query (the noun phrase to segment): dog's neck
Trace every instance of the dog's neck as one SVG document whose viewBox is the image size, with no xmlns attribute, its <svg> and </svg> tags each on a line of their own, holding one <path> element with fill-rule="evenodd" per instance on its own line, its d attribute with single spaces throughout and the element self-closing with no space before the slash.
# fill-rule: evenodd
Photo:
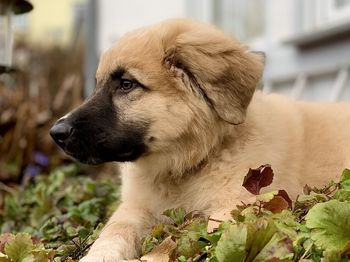
<svg viewBox="0 0 350 262">
<path fill-rule="evenodd" d="M 237 126 L 234 126 L 224 123 L 220 132 L 206 136 L 206 140 L 183 140 L 187 143 L 185 144 L 176 143 L 170 152 L 155 153 L 145 156 L 133 163 L 138 170 L 142 170 L 142 174 L 150 180 L 159 181 L 163 180 L 168 182 L 177 183 L 189 177 L 201 172 L 207 165 L 209 161 L 214 156 L 220 155 L 223 146 L 233 142 Z M 202 138 L 199 135 L 198 138 Z M 179 141 L 183 141 L 180 138 Z"/>
<path fill-rule="evenodd" d="M 195 162 L 192 156 L 192 164 L 189 156 L 187 159 L 183 151 L 179 155 L 165 153 L 161 154 L 155 154 L 146 157 L 139 160 L 133 164 L 139 170 L 143 170 L 140 174 L 155 182 L 170 181 L 173 183 L 178 183 L 183 179 L 198 172 L 206 165 L 208 157 L 198 158 Z"/>
</svg>

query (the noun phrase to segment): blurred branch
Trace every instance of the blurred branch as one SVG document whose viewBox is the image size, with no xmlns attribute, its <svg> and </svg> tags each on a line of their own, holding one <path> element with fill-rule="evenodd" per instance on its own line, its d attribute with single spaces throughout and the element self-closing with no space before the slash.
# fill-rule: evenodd
<svg viewBox="0 0 350 262">
<path fill-rule="evenodd" d="M 75 48 L 73 53 L 71 48 L 64 49 L 55 47 L 40 49 L 24 43 L 19 43 L 15 51 L 18 66 L 22 69 L 17 74 L 5 75 L 0 76 L 0 181 L 19 181 L 26 172 L 28 166 L 35 164 L 35 155 L 38 151 L 51 158 L 48 166 L 39 168 L 51 168 L 69 159 L 61 153 L 53 143 L 49 135 L 49 129 L 56 120 L 82 102 L 83 98 L 83 55 L 84 47 Z"/>
</svg>

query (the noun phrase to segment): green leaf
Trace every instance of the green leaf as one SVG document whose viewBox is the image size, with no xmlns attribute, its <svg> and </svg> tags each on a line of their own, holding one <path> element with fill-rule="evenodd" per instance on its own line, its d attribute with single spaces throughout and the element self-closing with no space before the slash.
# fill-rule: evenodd
<svg viewBox="0 0 350 262">
<path fill-rule="evenodd" d="M 273 219 L 274 223 L 280 232 L 287 235 L 292 239 L 296 239 L 298 235 L 297 231 L 301 231 L 299 232 L 302 233 L 304 228 L 307 228 L 302 223 L 302 225 L 297 222 L 295 217 L 290 210 L 284 210 L 280 213 L 278 213 L 271 216 L 272 220 Z"/>
<path fill-rule="evenodd" d="M 177 252 L 179 256 L 192 257 L 200 253 L 201 248 L 200 243 L 198 240 L 200 237 L 200 233 L 195 231 L 189 231 L 189 232 L 182 234 L 180 238 L 177 243 Z"/>
<path fill-rule="evenodd" d="M 339 189 L 334 196 L 334 198 L 339 200 L 340 201 L 350 201 L 350 189 Z"/>
<path fill-rule="evenodd" d="M 274 191 L 273 191 L 261 194 L 256 196 L 256 200 L 263 202 L 267 202 L 273 199 L 274 197 L 274 196 L 278 194 L 278 190 Z"/>
<path fill-rule="evenodd" d="M 32 253 L 34 246 L 31 239 L 29 235 L 22 233 L 20 233 L 15 236 L 13 240 L 7 243 L 4 250 L 6 255 L 14 262 L 25 262 L 34 261 L 34 257 Z"/>
<path fill-rule="evenodd" d="M 79 238 L 84 239 L 90 235 L 91 233 L 91 231 L 86 228 L 82 227 L 78 229 L 78 234 Z"/>
<path fill-rule="evenodd" d="M 342 189 L 346 189 L 350 190 L 350 171 L 349 169 L 345 169 L 342 174 L 342 175 L 340 179 L 340 188 Z"/>
<path fill-rule="evenodd" d="M 14 221 L 20 221 L 25 218 L 26 214 L 25 215 L 26 209 L 22 208 L 19 202 L 18 195 L 6 195 L 5 199 L 4 200 L 4 209 L 3 213 L 7 220 Z"/>
<path fill-rule="evenodd" d="M 181 262 L 186 262 L 186 257 L 182 256 L 180 256 L 179 258 L 178 256 L 178 261 Z"/>
<path fill-rule="evenodd" d="M 164 224 L 158 224 L 156 225 L 152 228 L 152 235 L 151 233 L 152 237 L 159 239 L 160 237 L 161 239 L 162 232 L 163 234 Z"/>
<path fill-rule="evenodd" d="M 102 230 L 104 227 L 105 226 L 101 223 L 100 223 L 93 229 L 92 233 L 89 238 L 91 238 L 91 240 L 94 240 L 92 241 L 96 240 L 102 231 Z"/>
<path fill-rule="evenodd" d="M 350 171 L 349 169 L 345 169 L 342 174 L 341 179 L 340 177 L 339 189 L 336 193 L 334 197 L 335 198 L 341 201 L 350 201 Z"/>
<path fill-rule="evenodd" d="M 245 248 L 248 234 L 247 227 L 243 225 L 231 225 L 224 231 L 219 241 L 218 241 L 215 253 L 218 262 L 230 262 L 234 261 L 237 262 L 241 262 L 245 261 L 246 256 L 246 252 Z"/>
<path fill-rule="evenodd" d="M 159 244 L 159 240 L 149 235 L 147 235 L 142 241 L 142 245 L 141 250 L 142 248 L 142 253 L 143 255 L 147 254 L 152 251 L 157 244 Z"/>
<path fill-rule="evenodd" d="M 246 223 L 247 222 L 252 222 L 257 220 L 256 207 L 252 206 L 250 206 L 241 211 L 241 214 L 244 218 Z"/>
<path fill-rule="evenodd" d="M 248 229 L 248 235 L 247 248 L 248 252 L 247 261 L 253 261 L 253 260 L 257 255 L 265 246 L 272 238 L 277 231 L 277 227 L 275 225 L 272 221 L 260 220 L 259 219 L 258 223 L 254 223 L 249 224 Z"/>
<path fill-rule="evenodd" d="M 279 233 L 275 233 L 270 240 L 259 253 L 253 261 L 256 262 L 265 261 L 270 259 L 277 258 L 281 260 L 288 259 L 292 259 L 293 257 L 293 246 L 292 242 L 288 237 L 284 235 Z"/>
<path fill-rule="evenodd" d="M 164 215 L 168 217 L 177 225 L 182 225 L 180 224 L 184 223 L 185 214 L 186 214 L 184 209 L 182 208 L 176 208 L 172 209 L 169 209 L 163 212 L 163 216 Z"/>
<path fill-rule="evenodd" d="M 37 262 L 48 262 L 50 257 L 53 257 L 54 255 L 54 251 L 49 249 L 44 249 L 46 248 L 42 245 L 38 245 L 32 252 L 32 253 L 34 256 L 34 261 Z"/>
<path fill-rule="evenodd" d="M 337 200 L 332 200 L 322 203 L 316 204 L 313 208 L 312 207 L 306 217 L 306 225 L 311 231 L 311 237 L 315 242 L 319 246 L 326 250 L 342 250 L 346 244 L 350 239 L 350 203 L 346 202 L 341 202 Z"/>
</svg>

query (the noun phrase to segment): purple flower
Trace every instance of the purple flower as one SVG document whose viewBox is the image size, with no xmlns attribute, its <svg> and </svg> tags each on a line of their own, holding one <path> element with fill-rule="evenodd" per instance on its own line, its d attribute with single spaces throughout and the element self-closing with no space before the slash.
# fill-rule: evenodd
<svg viewBox="0 0 350 262">
<path fill-rule="evenodd" d="M 36 151 L 34 154 L 34 161 L 35 163 L 40 165 L 41 166 L 46 167 L 49 163 L 48 157 L 46 155 L 39 151 Z"/>
<path fill-rule="evenodd" d="M 42 168 L 36 165 L 30 164 L 25 168 L 24 172 L 24 176 L 27 177 L 34 177 L 40 173 L 41 169 Z"/>
</svg>

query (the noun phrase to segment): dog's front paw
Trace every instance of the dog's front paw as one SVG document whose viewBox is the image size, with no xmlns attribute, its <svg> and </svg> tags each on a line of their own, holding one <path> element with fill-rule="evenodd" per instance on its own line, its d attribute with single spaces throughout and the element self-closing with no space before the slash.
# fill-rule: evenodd
<svg viewBox="0 0 350 262">
<path fill-rule="evenodd" d="M 88 255 L 79 260 L 81 261 L 79 262 L 103 262 L 101 261 L 106 262 L 140 262 L 140 260 L 138 259 L 134 259 L 128 260 L 120 259 L 113 254 L 110 254 L 110 255 L 103 253 L 105 254 L 94 254 Z"/>
<path fill-rule="evenodd" d="M 117 257 L 113 254 L 108 254 L 105 252 L 103 253 L 101 253 L 89 254 L 78 261 L 83 262 L 120 262 L 124 261 L 124 260 Z"/>
<path fill-rule="evenodd" d="M 137 255 L 136 250 L 128 245 L 124 239 L 120 238 L 109 238 L 107 239 L 98 239 L 93 245 L 87 255 L 80 260 L 80 262 L 118 262 L 135 261 L 139 260 L 133 260 Z"/>
</svg>

